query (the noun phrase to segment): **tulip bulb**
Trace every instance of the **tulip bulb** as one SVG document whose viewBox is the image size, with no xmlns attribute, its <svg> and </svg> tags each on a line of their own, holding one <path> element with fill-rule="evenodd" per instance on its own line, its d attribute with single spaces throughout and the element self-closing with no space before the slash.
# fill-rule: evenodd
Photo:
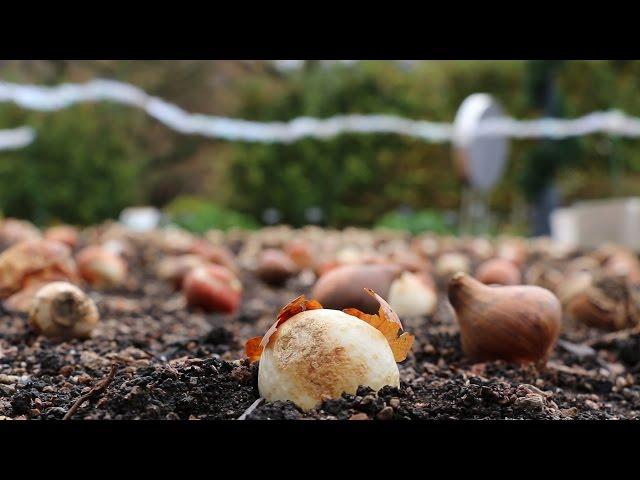
<svg viewBox="0 0 640 480">
<path fill-rule="evenodd" d="M 6 218 L 1 220 L 0 221 L 0 251 L 1 251 L 15 244 L 23 241 L 40 239 L 42 236 L 38 228 L 28 221 L 11 218 Z"/>
<path fill-rule="evenodd" d="M 378 310 L 379 306 L 375 299 L 369 295 L 362 289 L 369 288 L 387 297 L 392 282 L 403 272 L 400 266 L 388 264 L 366 264 L 340 266 L 332 269 L 319 278 L 312 290 L 312 297 L 328 308 L 341 309 L 352 307 L 368 313 L 374 313 Z"/>
<path fill-rule="evenodd" d="M 88 338 L 98 322 L 99 314 L 95 304 L 81 289 L 67 282 L 52 282 L 39 289 L 32 301 L 29 317 L 29 324 L 36 332 L 50 338 Z"/>
<path fill-rule="evenodd" d="M 39 287 L 47 283 L 58 280 L 77 281 L 77 274 L 76 265 L 72 258 L 70 248 L 62 243 L 45 239 L 21 241 L 0 254 L 0 298 L 8 298 L 4 303 L 6 308 L 16 311 L 27 311 L 33 296 Z"/>
<path fill-rule="evenodd" d="M 298 267 L 289 256 L 281 250 L 275 249 L 267 249 L 262 251 L 258 259 L 258 263 L 256 271 L 257 276 L 263 281 L 271 285 L 281 285 L 288 279 L 297 273 Z"/>
<path fill-rule="evenodd" d="M 156 274 L 161 279 L 172 283 L 175 288 L 181 288 L 186 274 L 192 269 L 196 267 L 206 265 L 206 261 L 197 255 L 189 254 L 183 254 L 185 255 L 172 256 L 166 257 L 159 261 L 156 267 Z"/>
<path fill-rule="evenodd" d="M 309 242 L 302 240 L 291 240 L 285 247 L 285 251 L 293 261 L 300 269 L 304 269 L 312 267 L 314 264 L 314 258 L 313 251 Z"/>
<path fill-rule="evenodd" d="M 475 278 L 479 281 L 487 285 L 495 284 L 500 285 L 516 285 L 521 283 L 521 274 L 518 268 L 510 261 L 500 258 L 495 258 L 484 262 L 477 268 Z"/>
<path fill-rule="evenodd" d="M 122 257 L 103 246 L 95 245 L 84 248 L 77 254 L 76 259 L 79 273 L 85 281 L 94 286 L 101 288 L 115 287 L 120 285 L 125 281 L 127 273 L 127 264 Z"/>
<path fill-rule="evenodd" d="M 558 299 L 548 290 L 535 286 L 487 286 L 465 274 L 456 274 L 450 281 L 448 289 L 449 300 L 455 311 L 459 325 L 463 352 L 470 359 L 475 362 L 495 360 L 502 360 L 519 363 L 538 362 L 546 360 L 552 349 L 560 332 L 562 311 Z"/>
<path fill-rule="evenodd" d="M 588 326 L 605 330 L 619 330 L 630 326 L 635 323 L 637 318 L 636 289 L 627 279 L 619 277 L 605 277 L 595 280 L 587 273 L 583 273 L 584 276 L 580 285 L 582 289 L 574 288 L 571 296 L 566 295 L 565 308 L 569 317 Z"/>
<path fill-rule="evenodd" d="M 468 257 L 464 254 L 455 252 L 445 253 L 440 256 L 436 262 L 435 267 L 435 272 L 440 278 L 448 280 L 453 275 L 459 272 L 468 273 L 470 270 L 470 262 Z"/>
<path fill-rule="evenodd" d="M 437 293 L 432 279 L 425 274 L 416 274 L 405 271 L 396 279 L 391 284 L 388 295 L 389 302 L 394 311 L 401 317 L 410 316 L 430 315 L 435 311 L 437 304 Z"/>
<path fill-rule="evenodd" d="M 47 229 L 44 233 L 44 238 L 51 240 L 58 241 L 66 244 L 71 248 L 75 248 L 79 241 L 79 234 L 78 229 L 72 226 L 68 225 L 57 225 Z"/>
<path fill-rule="evenodd" d="M 349 313 L 323 308 L 317 301 L 306 301 L 303 296 L 292 302 L 281 311 L 277 321 L 264 337 L 258 337 L 247 342 L 247 354 L 254 360 L 259 359 L 258 386 L 260 395 L 268 401 L 289 400 L 304 410 L 315 408 L 326 398 L 339 398 L 344 392 L 354 394 L 360 384 L 378 390 L 387 385 L 399 387 L 399 373 L 396 361 L 403 361 L 413 342 L 413 337 L 405 332 L 398 336 L 401 324 L 383 299 L 378 315 L 368 315 L 351 308 Z"/>
<path fill-rule="evenodd" d="M 193 268 L 185 277 L 183 283 L 183 292 L 186 298 L 188 305 L 200 307 L 207 311 L 216 312 L 233 313 L 239 308 L 242 292 L 242 285 L 235 275 L 227 268 L 214 264 Z"/>
</svg>

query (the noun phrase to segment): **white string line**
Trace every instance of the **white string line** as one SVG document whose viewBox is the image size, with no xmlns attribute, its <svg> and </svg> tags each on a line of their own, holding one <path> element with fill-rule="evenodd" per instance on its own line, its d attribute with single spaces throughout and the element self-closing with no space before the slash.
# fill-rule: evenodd
<svg viewBox="0 0 640 480">
<path fill-rule="evenodd" d="M 626 114 L 617 110 L 602 112 L 593 112 L 577 119 L 564 119 L 548 118 L 526 121 L 505 118 L 486 120 L 480 123 L 475 134 L 479 136 L 506 136 L 514 138 L 538 138 L 545 137 L 557 139 L 576 136 L 582 136 L 599 132 L 614 135 L 634 137 L 640 136 L 640 119 Z"/>
<path fill-rule="evenodd" d="M 149 95 L 141 89 L 129 84 L 107 80 L 94 80 L 84 84 L 64 84 L 53 87 L 46 87 L 0 82 L 0 102 L 12 102 L 26 109 L 45 111 L 55 111 L 79 102 L 112 101 L 140 108 L 156 119 L 173 129 L 182 133 L 234 140 L 289 143 L 304 137 L 329 138 L 344 132 L 371 133 L 396 133 L 421 138 L 427 141 L 440 142 L 447 141 L 451 135 L 451 124 L 410 120 L 390 115 L 343 115 L 325 119 L 301 117 L 288 122 L 258 122 L 215 116 L 189 113 L 179 107 L 160 98 Z"/>
<path fill-rule="evenodd" d="M 300 117 L 287 122 L 259 122 L 216 116 L 190 113 L 171 103 L 148 94 L 143 90 L 130 84 L 114 81 L 97 79 L 84 84 L 67 83 L 52 87 L 48 87 L 0 82 L 0 102 L 12 102 L 23 108 L 44 111 L 55 111 L 80 102 L 111 101 L 143 109 L 149 115 L 176 131 L 187 134 L 199 134 L 207 137 L 258 142 L 277 142 L 290 143 L 305 137 L 328 138 L 344 133 L 394 133 L 408 136 L 431 142 L 444 142 L 452 140 L 453 124 L 408 119 L 391 115 L 340 115 L 325 119 Z M 482 122 L 475 134 L 481 136 L 505 136 L 517 138 L 563 138 L 600 132 L 633 137 L 640 136 L 640 119 L 629 116 L 619 111 L 593 112 L 577 119 L 543 119 L 524 121 L 507 118 L 489 120 Z"/>
<path fill-rule="evenodd" d="M 33 141 L 35 134 L 32 128 L 28 127 L 21 127 L 13 129 L 0 130 L 0 150 L 8 150 L 21 148 L 29 145 Z"/>
</svg>

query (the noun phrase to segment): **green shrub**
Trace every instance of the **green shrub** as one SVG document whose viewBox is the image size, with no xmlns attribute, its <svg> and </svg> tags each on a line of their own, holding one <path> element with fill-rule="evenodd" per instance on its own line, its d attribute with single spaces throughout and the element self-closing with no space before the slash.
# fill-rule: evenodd
<svg viewBox="0 0 640 480">
<path fill-rule="evenodd" d="M 131 126 L 135 118 L 130 110 L 124 113 L 124 108 L 106 104 L 78 106 L 54 113 L 42 114 L 30 114 L 23 119 L 36 130 L 37 138 L 29 147 L 18 150 L 0 152 L 0 209 L 5 215 L 29 219 L 42 226 L 55 221 L 62 221 L 74 224 L 89 224 L 117 217 L 122 209 L 141 200 L 139 185 L 140 173 L 144 166 L 144 160 L 132 137 Z M 19 125 L 25 123 L 0 121 L 0 125 Z"/>
<path fill-rule="evenodd" d="M 406 230 L 414 234 L 428 231 L 440 234 L 451 234 L 455 233 L 455 229 L 446 221 L 442 213 L 434 210 L 423 210 L 415 212 L 407 213 L 395 211 L 384 215 L 376 224 L 376 228 L 387 228 L 401 230 Z"/>
<path fill-rule="evenodd" d="M 258 224 L 250 217 L 237 212 L 226 209 L 199 197 L 191 196 L 180 196 L 175 199 L 163 209 L 171 221 L 184 228 L 193 232 L 199 233 L 203 233 L 210 229 L 217 229 L 226 230 L 233 227 L 248 229 L 258 228 Z"/>
</svg>

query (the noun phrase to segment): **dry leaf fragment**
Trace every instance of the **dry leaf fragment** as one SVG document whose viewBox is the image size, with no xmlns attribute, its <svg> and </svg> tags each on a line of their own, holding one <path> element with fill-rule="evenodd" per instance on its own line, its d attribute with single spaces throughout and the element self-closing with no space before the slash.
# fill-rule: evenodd
<svg viewBox="0 0 640 480">
<path fill-rule="evenodd" d="M 280 310 L 276 321 L 269 329 L 263 337 L 255 337 L 249 340 L 245 345 L 245 352 L 251 361 L 257 361 L 260 357 L 264 348 L 268 345 L 270 339 L 280 325 L 290 318 L 304 311 L 324 308 L 321 304 L 315 300 L 306 300 L 305 295 L 300 295 Z"/>
<path fill-rule="evenodd" d="M 409 333 L 405 332 L 398 336 L 398 331 L 403 329 L 400 321 L 397 315 L 386 301 L 371 289 L 364 289 L 367 293 L 375 298 L 380 304 L 380 308 L 377 315 L 369 315 L 354 308 L 344 309 L 343 312 L 361 319 L 380 331 L 384 335 L 388 342 L 394 355 L 394 359 L 398 362 L 405 360 L 413 344 L 415 337 Z"/>
<path fill-rule="evenodd" d="M 245 346 L 245 350 L 246 354 L 250 361 L 254 362 L 260 359 L 263 349 L 260 343 L 261 343 L 263 337 L 258 336 L 250 339 L 246 342 Z"/>
</svg>

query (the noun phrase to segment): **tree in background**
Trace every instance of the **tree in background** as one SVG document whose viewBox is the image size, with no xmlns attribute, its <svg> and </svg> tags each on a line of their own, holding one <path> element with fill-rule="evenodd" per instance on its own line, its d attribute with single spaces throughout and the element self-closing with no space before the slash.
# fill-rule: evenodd
<svg viewBox="0 0 640 480">
<path fill-rule="evenodd" d="M 30 124 L 37 130 L 37 140 L 27 148 L 5 153 L 0 159 L 0 209 L 5 215 L 30 219 L 39 224 L 47 224 L 59 221 L 81 224 L 88 224 L 105 218 L 116 218 L 123 208 L 140 201 L 139 179 L 146 163 L 140 148 L 136 148 L 135 139 L 128 135 L 135 118 L 130 115 L 118 115 L 116 111 L 122 108 L 114 105 L 83 105 L 59 112 L 55 116 L 32 117 Z"/>
</svg>

